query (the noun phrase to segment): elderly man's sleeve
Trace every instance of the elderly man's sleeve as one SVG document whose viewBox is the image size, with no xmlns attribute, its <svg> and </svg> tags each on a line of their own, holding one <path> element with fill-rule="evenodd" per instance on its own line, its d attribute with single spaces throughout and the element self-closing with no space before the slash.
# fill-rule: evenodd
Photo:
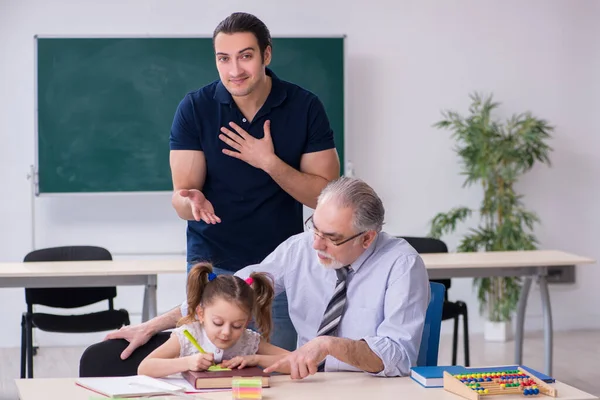
<svg viewBox="0 0 600 400">
<path fill-rule="evenodd" d="M 270 274 L 273 279 L 274 283 L 275 294 L 276 296 L 285 291 L 285 281 L 286 267 L 290 265 L 289 254 L 295 238 L 290 238 L 282 243 L 259 264 L 250 265 L 236 272 L 235 275 L 243 279 L 249 277 L 252 272 L 264 272 Z"/>
<path fill-rule="evenodd" d="M 384 308 L 384 319 L 378 328 L 376 336 L 364 337 L 363 339 L 374 353 L 381 359 L 384 365 L 384 369 L 378 373 L 372 374 L 379 376 L 407 376 L 412 366 L 416 365 L 430 293 L 428 275 L 421 257 L 417 255 L 404 257 L 397 262 L 408 263 L 405 267 L 399 269 L 407 272 L 392 278 L 386 290 Z"/>
</svg>

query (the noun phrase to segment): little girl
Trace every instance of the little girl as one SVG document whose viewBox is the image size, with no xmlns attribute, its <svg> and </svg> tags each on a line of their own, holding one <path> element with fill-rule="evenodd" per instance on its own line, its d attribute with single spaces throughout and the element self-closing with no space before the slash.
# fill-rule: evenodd
<svg viewBox="0 0 600 400">
<path fill-rule="evenodd" d="M 154 377 L 163 377 L 188 370 L 197 371 L 207 370 L 214 363 L 226 368 L 242 368 L 248 366 L 268 367 L 290 352 L 267 342 L 272 328 L 271 309 L 274 291 L 271 281 L 265 273 L 252 273 L 246 281 L 236 276 L 224 275 L 215 276 L 209 263 L 195 264 L 188 274 L 187 285 L 188 301 L 188 315 L 180 320 L 177 327 L 166 342 L 147 356 L 138 367 L 138 374 Z M 186 337 L 183 332 L 187 329 L 206 353 L 202 354 Z M 252 316 L 261 334 L 247 328 Z M 276 372 L 290 373 L 284 369 Z"/>
</svg>

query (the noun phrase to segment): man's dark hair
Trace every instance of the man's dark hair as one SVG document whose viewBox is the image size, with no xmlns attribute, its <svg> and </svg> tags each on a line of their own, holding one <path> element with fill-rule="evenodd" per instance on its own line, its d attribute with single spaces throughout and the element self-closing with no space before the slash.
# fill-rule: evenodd
<svg viewBox="0 0 600 400">
<path fill-rule="evenodd" d="M 230 15 L 218 24 L 213 33 L 213 48 L 216 36 L 220 33 L 230 34 L 248 32 L 253 33 L 257 40 L 262 59 L 264 60 L 264 53 L 267 46 L 272 46 L 272 42 L 270 33 L 266 25 L 259 19 L 255 16 L 251 14 L 241 12 L 237 12 Z"/>
</svg>

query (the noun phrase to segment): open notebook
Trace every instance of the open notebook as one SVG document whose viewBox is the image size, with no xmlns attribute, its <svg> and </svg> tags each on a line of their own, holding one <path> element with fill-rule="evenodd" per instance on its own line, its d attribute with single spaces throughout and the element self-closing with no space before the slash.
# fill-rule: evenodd
<svg viewBox="0 0 600 400">
<path fill-rule="evenodd" d="M 135 376 L 115 377 L 85 378 L 80 378 L 76 379 L 76 384 L 90 390 L 112 398 L 135 397 L 169 394 L 173 392 L 183 393 L 185 389 L 180 386 L 174 385 L 162 380 L 155 379 L 147 376 L 139 375 Z"/>
</svg>

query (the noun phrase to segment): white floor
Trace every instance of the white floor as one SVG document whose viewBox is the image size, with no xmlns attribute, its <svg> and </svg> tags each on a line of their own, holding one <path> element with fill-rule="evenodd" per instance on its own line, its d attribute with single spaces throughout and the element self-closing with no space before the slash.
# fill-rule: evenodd
<svg viewBox="0 0 600 400">
<path fill-rule="evenodd" d="M 554 351 L 554 367 L 553 376 L 557 379 L 600 397 L 600 331 L 576 331 L 555 334 Z M 34 376 L 39 378 L 60 377 L 75 377 L 78 373 L 78 363 L 84 347 L 55 347 L 53 348 L 41 348 L 34 360 Z M 514 355 L 514 342 L 502 343 L 484 342 L 482 335 L 474 335 L 471 339 L 471 365 L 493 365 L 512 364 Z M 0 348 L 0 400 L 18 399 L 14 378 L 19 378 L 20 348 Z M 543 370 L 544 363 L 543 348 L 543 337 L 541 333 L 527 335 L 525 344 L 523 364 L 536 369 Z M 439 365 L 448 365 L 451 361 L 451 336 L 443 334 L 440 345 Z M 458 364 L 464 363 L 462 348 L 459 343 Z"/>
</svg>

